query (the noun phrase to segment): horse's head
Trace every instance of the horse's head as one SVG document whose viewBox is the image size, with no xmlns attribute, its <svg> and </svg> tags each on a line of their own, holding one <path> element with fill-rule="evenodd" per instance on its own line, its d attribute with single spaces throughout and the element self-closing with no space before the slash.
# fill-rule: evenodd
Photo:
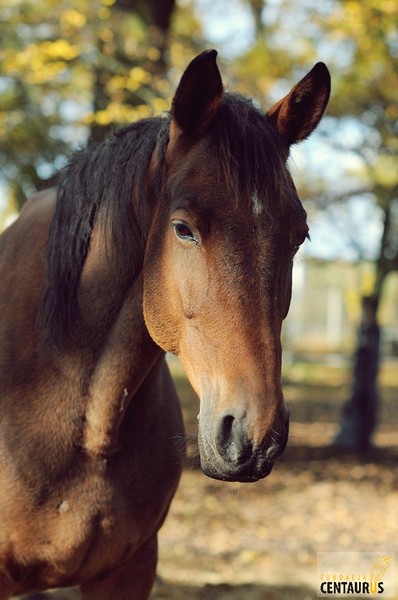
<svg viewBox="0 0 398 600">
<path fill-rule="evenodd" d="M 319 64 L 265 115 L 242 97 L 224 93 L 213 50 L 196 57 L 185 71 L 173 101 L 169 139 L 164 163 L 162 197 L 157 207 L 149 234 L 144 271 L 144 314 L 150 334 L 163 349 L 178 355 L 200 400 L 199 435 L 202 470 L 209 476 L 223 480 L 254 481 L 267 475 L 287 445 L 288 419 L 281 388 L 281 353 L 280 330 L 290 304 L 293 255 L 308 234 L 306 216 L 286 167 L 290 145 L 307 137 L 318 124 L 327 104 L 330 88 L 329 74 L 324 64 Z"/>
</svg>

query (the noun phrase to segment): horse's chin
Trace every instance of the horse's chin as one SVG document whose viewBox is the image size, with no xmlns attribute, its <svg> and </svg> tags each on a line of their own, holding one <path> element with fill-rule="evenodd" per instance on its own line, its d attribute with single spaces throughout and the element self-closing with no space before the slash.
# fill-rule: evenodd
<svg viewBox="0 0 398 600">
<path fill-rule="evenodd" d="M 204 474 L 210 478 L 217 480 L 229 482 L 254 483 L 266 477 L 271 473 L 273 465 L 270 466 L 267 470 L 262 472 L 261 474 L 251 473 L 243 474 L 245 473 L 237 473 L 233 474 L 220 471 L 212 465 L 207 462 L 204 464 L 201 463 L 201 469 Z"/>
</svg>

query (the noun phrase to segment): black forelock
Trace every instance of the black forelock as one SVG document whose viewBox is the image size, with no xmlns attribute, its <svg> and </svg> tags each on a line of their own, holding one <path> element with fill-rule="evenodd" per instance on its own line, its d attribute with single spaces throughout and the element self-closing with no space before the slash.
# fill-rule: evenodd
<svg viewBox="0 0 398 600">
<path fill-rule="evenodd" d="M 253 101 L 235 93 L 226 93 L 222 104 L 215 120 L 212 135 L 212 142 L 223 170 L 225 181 L 232 193 L 241 197 L 251 197 L 255 192 L 265 201 L 275 202 L 276 198 L 281 197 L 281 188 L 286 185 L 286 172 L 285 165 L 288 153 L 271 120 L 255 106 Z"/>
</svg>

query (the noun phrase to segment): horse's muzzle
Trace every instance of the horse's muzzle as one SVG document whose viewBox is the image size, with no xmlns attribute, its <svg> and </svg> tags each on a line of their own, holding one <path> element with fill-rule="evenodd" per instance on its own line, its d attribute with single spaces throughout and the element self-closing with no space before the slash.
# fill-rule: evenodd
<svg viewBox="0 0 398 600">
<path fill-rule="evenodd" d="M 202 471 L 208 476 L 217 480 L 244 482 L 255 482 L 269 475 L 274 465 L 286 448 L 288 438 L 289 422 L 288 415 L 283 424 L 274 427 L 259 447 L 255 448 L 245 431 L 244 422 L 229 414 L 223 416 L 219 421 L 214 442 L 212 443 L 199 431 L 199 443 L 201 466 Z"/>
</svg>

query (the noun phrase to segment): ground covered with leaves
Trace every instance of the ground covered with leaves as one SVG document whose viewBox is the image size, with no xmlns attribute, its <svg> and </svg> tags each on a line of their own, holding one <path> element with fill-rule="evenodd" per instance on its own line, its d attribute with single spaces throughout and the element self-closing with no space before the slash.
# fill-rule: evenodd
<svg viewBox="0 0 398 600">
<path fill-rule="evenodd" d="M 362 457 L 339 452 L 332 444 L 337 428 L 342 403 L 349 392 L 349 370 L 338 366 L 318 366 L 299 362 L 290 368 L 285 385 L 286 396 L 292 413 L 291 430 L 288 448 L 269 478 L 254 484 L 233 484 L 214 481 L 205 477 L 198 468 L 195 438 L 197 401 L 181 373 L 178 365 L 172 365 L 182 399 L 189 439 L 187 465 L 168 518 L 160 534 L 160 557 L 157 582 L 153 594 L 153 600 L 309 600 L 316 598 L 317 552 L 346 551 L 398 552 L 398 364 L 385 365 L 382 372 L 382 408 L 373 451 Z M 71 600 L 78 597 L 66 591 L 52 594 L 53 600 Z"/>
</svg>

